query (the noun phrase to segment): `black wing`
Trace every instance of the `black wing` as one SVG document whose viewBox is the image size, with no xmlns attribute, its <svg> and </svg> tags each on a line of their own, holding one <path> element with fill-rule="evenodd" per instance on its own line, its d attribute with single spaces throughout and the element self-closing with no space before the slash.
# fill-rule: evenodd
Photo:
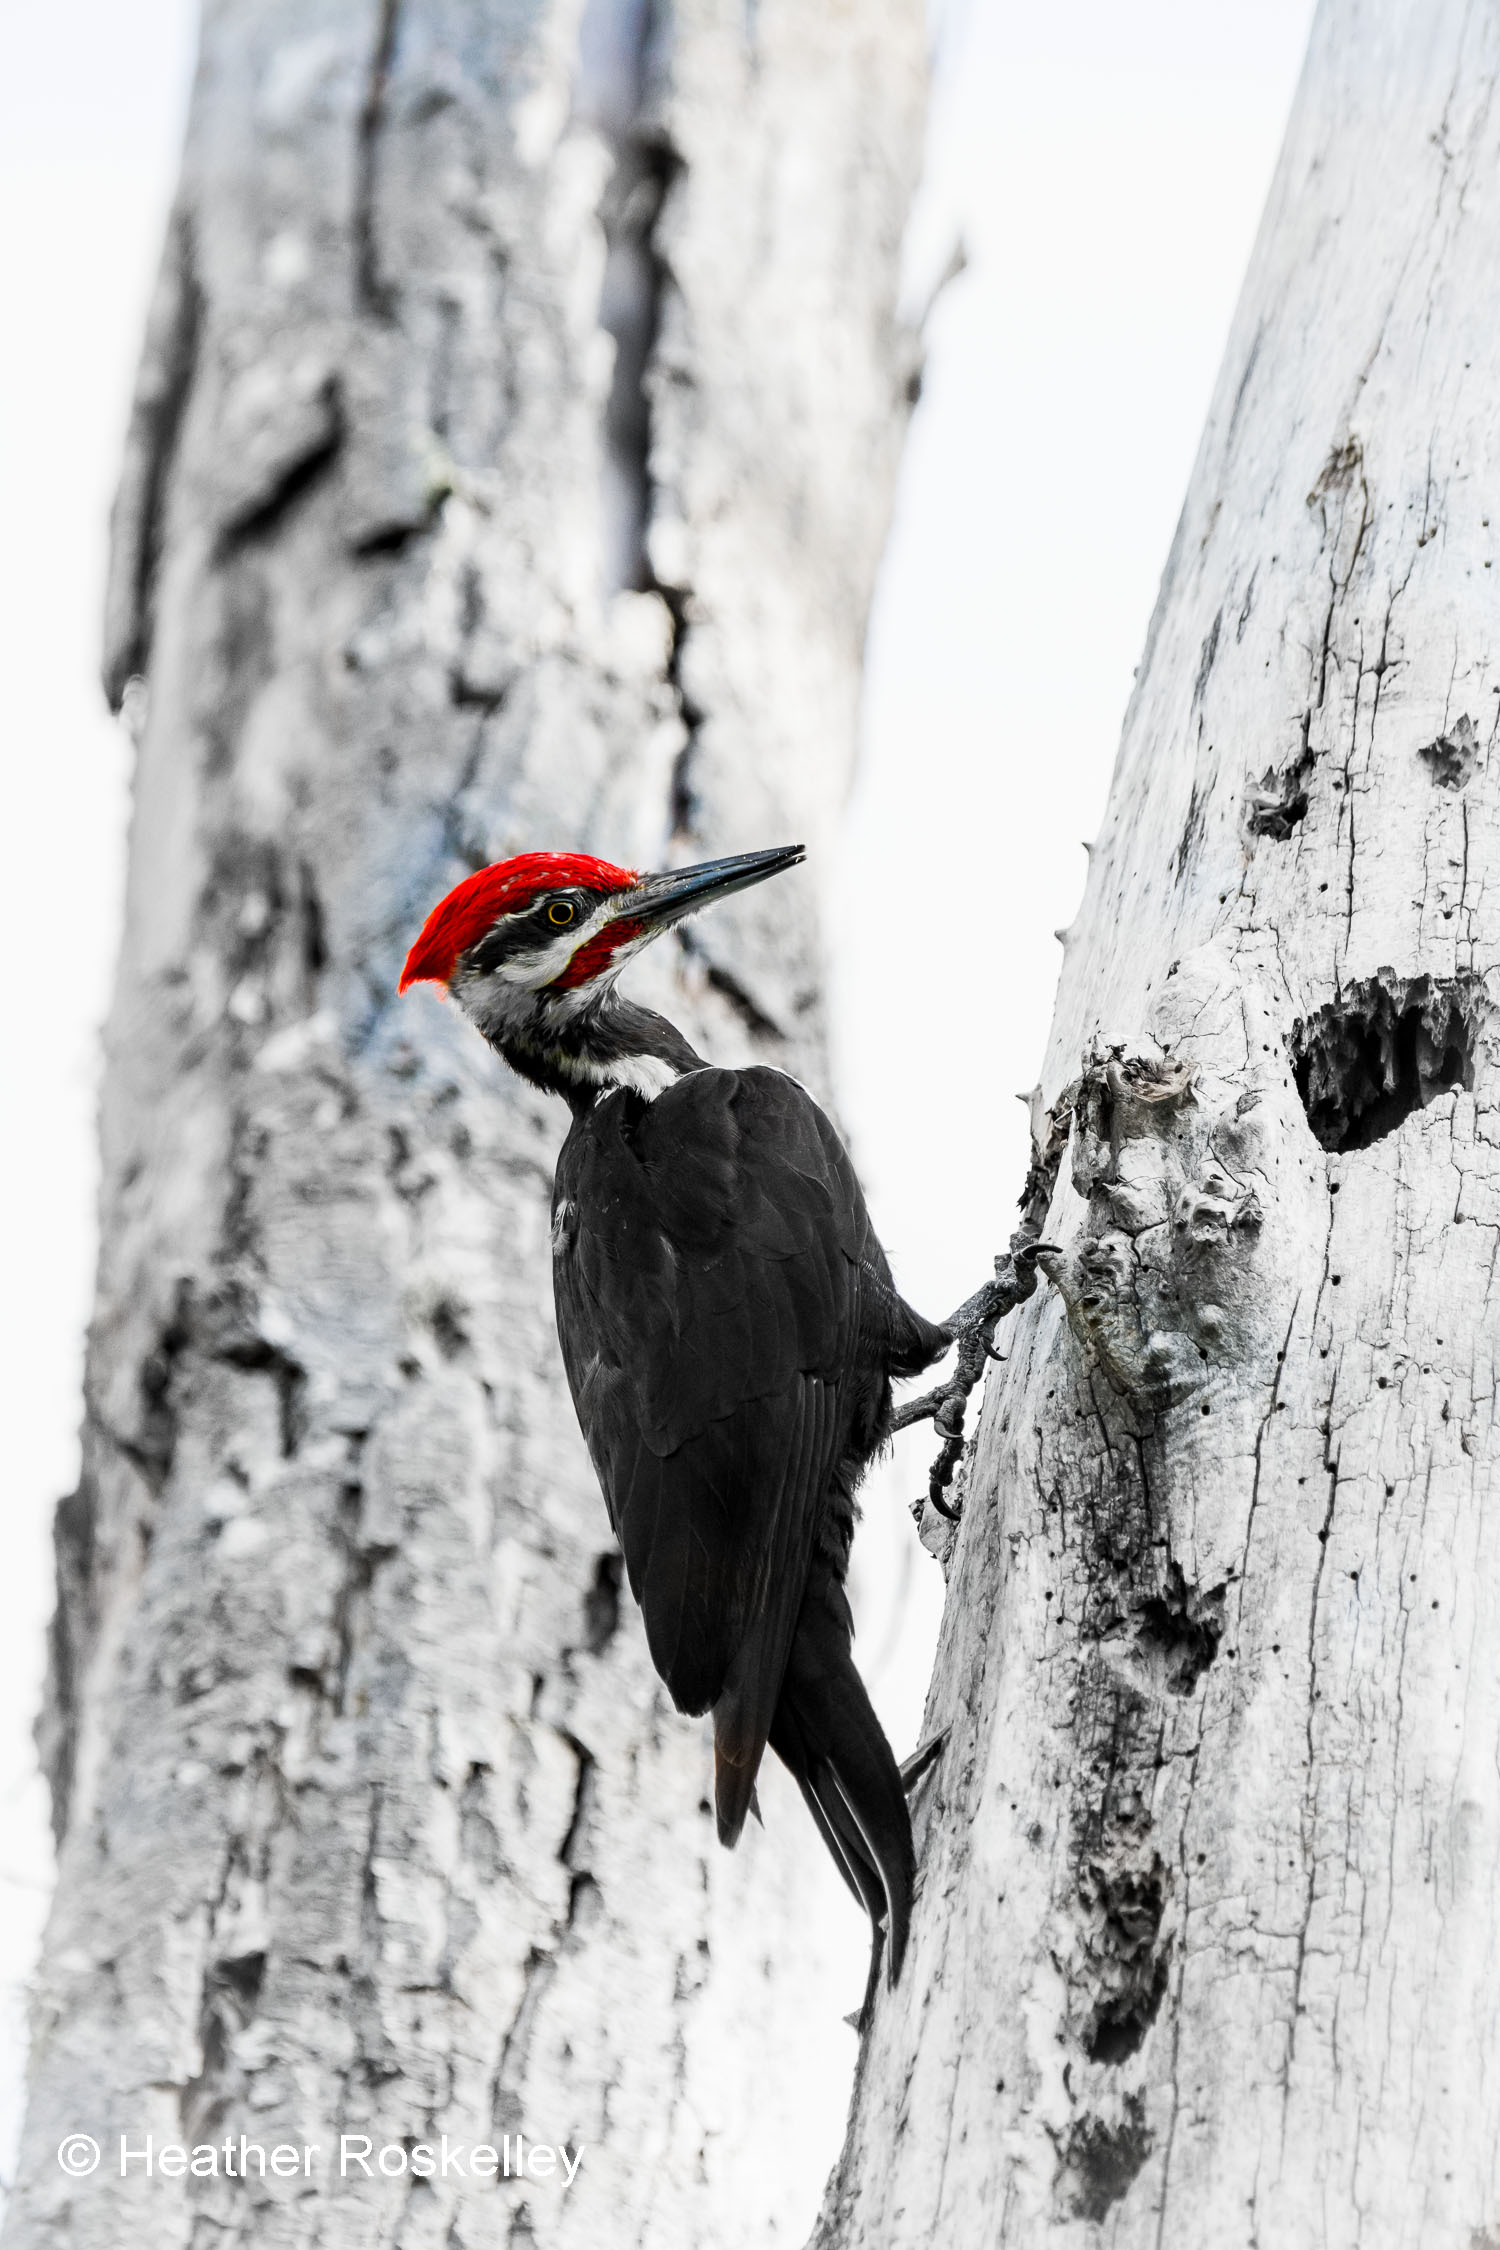
<svg viewBox="0 0 1500 2250">
<path fill-rule="evenodd" d="M 825 1496 L 851 1440 L 861 1457 L 873 1445 L 886 1394 L 884 1371 L 859 1350 L 863 1325 L 889 1290 L 889 1275 L 850 1162 L 829 1120 L 794 1080 L 769 1069 L 694 1071 L 649 1104 L 617 1092 L 577 1122 L 561 1154 L 554 1197 L 554 1274 L 559 1332 L 572 1395 L 644 1619 L 653 1660 L 681 1710 L 702 1712 L 730 1691 L 750 1735 L 730 1757 L 749 1762 L 748 1794 L 782 1678 Z"/>
</svg>

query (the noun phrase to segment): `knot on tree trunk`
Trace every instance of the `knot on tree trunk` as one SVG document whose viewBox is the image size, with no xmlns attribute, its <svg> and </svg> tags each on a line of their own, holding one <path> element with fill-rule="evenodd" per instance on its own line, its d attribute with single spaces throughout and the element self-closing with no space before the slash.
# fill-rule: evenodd
<svg viewBox="0 0 1500 2250">
<path fill-rule="evenodd" d="M 1258 1092 L 1247 1087 L 1223 1108 L 1200 1099 L 1196 1067 L 1166 1051 L 1156 1055 L 1095 1049 L 1052 1113 L 1069 1116 L 1070 1184 L 1087 1211 L 1067 1245 L 1038 1259 L 1065 1304 L 1069 1324 L 1115 1392 L 1149 1415 L 1210 1389 L 1215 1366 L 1238 1357 L 1238 1332 L 1253 1286 L 1253 1247 L 1263 1221 L 1263 1202 L 1255 1180 L 1261 1145 Z"/>
</svg>

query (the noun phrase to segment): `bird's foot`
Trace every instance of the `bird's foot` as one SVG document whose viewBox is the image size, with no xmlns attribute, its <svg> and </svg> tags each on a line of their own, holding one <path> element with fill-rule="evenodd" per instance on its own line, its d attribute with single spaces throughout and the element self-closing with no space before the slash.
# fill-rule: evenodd
<svg viewBox="0 0 1500 2250">
<path fill-rule="evenodd" d="M 958 1349 L 954 1371 L 947 1381 L 896 1411 L 892 1419 L 893 1432 L 930 1417 L 943 1444 L 930 1472 L 928 1492 L 912 1511 L 919 1522 L 927 1504 L 952 1523 L 959 1521 L 959 1511 L 944 1498 L 962 1454 L 966 1404 L 990 1360 L 1000 1357 L 994 1350 L 994 1334 L 1000 1318 L 1032 1295 L 1036 1282 L 1036 1256 L 1052 1247 L 1024 1234 L 1013 1237 L 1009 1251 L 995 1261 L 995 1276 L 971 1297 L 941 1327 Z"/>
</svg>

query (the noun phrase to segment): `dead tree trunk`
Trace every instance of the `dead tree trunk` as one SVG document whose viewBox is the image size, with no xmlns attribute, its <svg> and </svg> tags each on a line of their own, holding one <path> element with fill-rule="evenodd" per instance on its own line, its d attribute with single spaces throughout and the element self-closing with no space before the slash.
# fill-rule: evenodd
<svg viewBox="0 0 1500 2250">
<path fill-rule="evenodd" d="M 593 848 L 637 865 L 829 832 L 849 769 L 863 618 L 888 506 L 901 415 L 894 269 L 921 104 L 920 11 L 901 0 L 838 9 L 638 0 L 210 0 L 186 155 L 117 510 L 106 672 L 140 721 L 127 935 L 108 1043 L 102 1261 L 90 1352 L 83 1484 L 58 1513 L 59 1598 L 44 1745 L 56 1792 L 62 1871 L 36 2002 L 29 2126 L 7 2239 L 15 2244 L 736 2243 L 801 2227 L 820 2054 L 797 2037 L 801 2010 L 848 2005 L 818 1982 L 819 1843 L 785 1795 L 736 1861 L 715 1846 L 702 1741 L 655 1683 L 562 1384 L 551 1321 L 546 1201 L 560 1122 L 431 998 L 395 1002 L 401 952 L 431 901 L 470 867 L 535 844 Z M 816 910 L 810 882 L 726 913 L 662 967 L 671 1006 L 709 1053 L 823 1073 Z M 585 2151 L 574 2181 L 337 2176 L 338 2136 L 492 2144 L 517 2133 Z M 309 2178 L 117 2177 L 118 2136 L 164 2143 L 320 2144 Z M 54 2152 L 71 2130 L 104 2144 L 100 2173 L 70 2181 Z"/>
<path fill-rule="evenodd" d="M 1500 901 L 1488 874 L 1500 813 L 1500 433 L 1493 404 L 1500 239 L 1500 19 L 1465 0 L 1325 0 L 1149 639 L 1080 916 L 1071 931 L 1036 1117 L 1029 1217 L 1056 1246 L 1049 1289 L 1016 1316 L 971 1461 L 929 1721 L 953 1727 L 926 1818 L 923 1889 L 903 1984 L 881 2008 L 820 2240 L 845 2246 L 919 2243 L 1394 2250 L 1500 2241 L 1500 1549 L 1495 1362 L 1500 1123 L 1495 1024 Z"/>
</svg>

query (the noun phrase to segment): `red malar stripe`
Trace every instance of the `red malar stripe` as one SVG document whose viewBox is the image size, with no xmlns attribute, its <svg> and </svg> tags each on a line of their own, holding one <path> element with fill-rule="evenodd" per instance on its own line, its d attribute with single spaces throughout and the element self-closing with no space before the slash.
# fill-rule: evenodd
<svg viewBox="0 0 1500 2250">
<path fill-rule="evenodd" d="M 629 918 L 622 918 L 609 924 L 577 950 L 562 975 L 553 981 L 556 989 L 575 989 L 592 981 L 608 964 L 616 950 L 641 934 L 643 924 Z"/>
</svg>

